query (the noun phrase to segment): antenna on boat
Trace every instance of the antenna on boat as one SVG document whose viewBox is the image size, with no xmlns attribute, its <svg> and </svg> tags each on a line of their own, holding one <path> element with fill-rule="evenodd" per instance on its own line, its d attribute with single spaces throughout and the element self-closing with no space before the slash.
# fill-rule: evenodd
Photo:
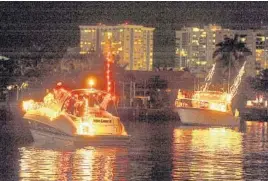
<svg viewBox="0 0 268 181">
<path fill-rule="evenodd" d="M 116 103 L 117 99 L 114 95 L 113 98 L 112 97 L 113 101 L 113 102 L 115 109 L 116 114 L 118 117 L 119 113 L 118 115 L 117 104 Z"/>
<path fill-rule="evenodd" d="M 227 93 L 230 93 L 230 69 L 231 55 L 229 59 L 228 72 L 228 84 Z"/>
</svg>

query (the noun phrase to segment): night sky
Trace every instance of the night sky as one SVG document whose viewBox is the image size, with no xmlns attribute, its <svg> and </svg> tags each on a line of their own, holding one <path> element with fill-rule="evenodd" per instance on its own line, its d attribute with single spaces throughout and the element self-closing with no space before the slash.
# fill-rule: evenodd
<svg viewBox="0 0 268 181">
<path fill-rule="evenodd" d="M 183 26 L 200 25 L 205 25 L 211 23 L 216 23 L 228 28 L 235 28 L 239 29 L 246 28 L 258 28 L 261 24 L 268 25 L 268 2 L 0 2 L 0 20 L 0 49 L 11 48 L 29 47 L 35 44 L 44 46 L 48 50 L 54 51 L 64 49 L 69 46 L 77 46 L 79 42 L 79 25 L 93 25 L 97 23 L 111 24 L 117 24 L 127 22 L 134 24 L 139 24 L 156 27 L 159 32 L 167 30 L 179 29 Z"/>
</svg>

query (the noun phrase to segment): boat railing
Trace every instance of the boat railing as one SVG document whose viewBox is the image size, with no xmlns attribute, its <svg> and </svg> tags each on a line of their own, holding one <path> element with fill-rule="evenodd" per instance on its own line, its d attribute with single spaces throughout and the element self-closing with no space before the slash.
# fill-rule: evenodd
<svg viewBox="0 0 268 181">
<path fill-rule="evenodd" d="M 230 105 L 227 101 L 221 100 L 212 100 L 204 99 L 186 98 L 177 98 L 175 102 L 175 107 L 186 107 L 195 108 L 204 109 L 215 110 L 225 112 L 230 110 Z"/>
</svg>

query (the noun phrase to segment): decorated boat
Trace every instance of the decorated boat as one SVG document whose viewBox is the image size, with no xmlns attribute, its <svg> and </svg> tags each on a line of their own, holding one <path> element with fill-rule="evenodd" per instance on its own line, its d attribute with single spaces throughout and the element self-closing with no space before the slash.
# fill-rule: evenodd
<svg viewBox="0 0 268 181">
<path fill-rule="evenodd" d="M 195 91 L 191 97 L 192 98 L 186 97 L 180 92 L 178 92 L 178 96 L 175 103 L 175 111 L 179 114 L 181 122 L 184 124 L 195 125 L 200 125 L 221 126 L 237 126 L 240 124 L 239 119 L 239 115 L 238 111 L 233 112 L 231 106 L 231 101 L 230 96 L 227 92 L 209 91 Z"/>
<path fill-rule="evenodd" d="M 200 125 L 223 126 L 236 126 L 240 125 L 240 119 L 238 110 L 236 108 L 233 112 L 232 104 L 232 100 L 237 93 L 238 88 L 241 82 L 242 77 L 245 71 L 244 72 L 246 61 L 244 63 L 235 79 L 233 85 L 229 88 L 228 86 L 228 91 L 210 91 L 209 88 L 211 81 L 213 75 L 215 70 L 215 63 L 213 66 L 207 77 L 204 85 L 201 90 L 186 94 L 179 90 L 178 93 L 177 98 L 175 102 L 175 110 L 178 114 L 182 123 L 187 124 L 194 125 L 192 124 Z"/>
<path fill-rule="evenodd" d="M 57 142 L 67 144 L 96 144 L 113 145 L 126 143 L 129 139 L 129 137 L 119 117 L 115 116 L 109 112 L 110 107 L 115 107 L 115 98 L 109 93 L 92 88 L 88 89 L 82 89 L 68 90 L 61 85 L 63 84 L 58 84 L 56 88 L 55 88 L 44 97 L 42 101 L 37 101 L 31 100 L 23 101 L 23 107 L 25 114 L 23 118 L 29 122 L 29 127 L 35 142 Z"/>
</svg>

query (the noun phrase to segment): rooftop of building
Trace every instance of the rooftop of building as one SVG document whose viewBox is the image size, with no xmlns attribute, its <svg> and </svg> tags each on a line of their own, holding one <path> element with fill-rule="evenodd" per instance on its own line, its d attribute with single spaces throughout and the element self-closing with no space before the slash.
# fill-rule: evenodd
<svg viewBox="0 0 268 181">
<path fill-rule="evenodd" d="M 80 25 L 79 28 L 82 29 L 90 28 L 95 29 L 108 29 L 112 28 L 110 29 L 115 28 L 140 28 L 149 30 L 153 30 L 156 29 L 152 27 L 148 27 L 141 25 L 129 24 L 127 23 L 115 25 L 107 25 L 100 23 L 101 24 L 93 25 Z"/>
</svg>

